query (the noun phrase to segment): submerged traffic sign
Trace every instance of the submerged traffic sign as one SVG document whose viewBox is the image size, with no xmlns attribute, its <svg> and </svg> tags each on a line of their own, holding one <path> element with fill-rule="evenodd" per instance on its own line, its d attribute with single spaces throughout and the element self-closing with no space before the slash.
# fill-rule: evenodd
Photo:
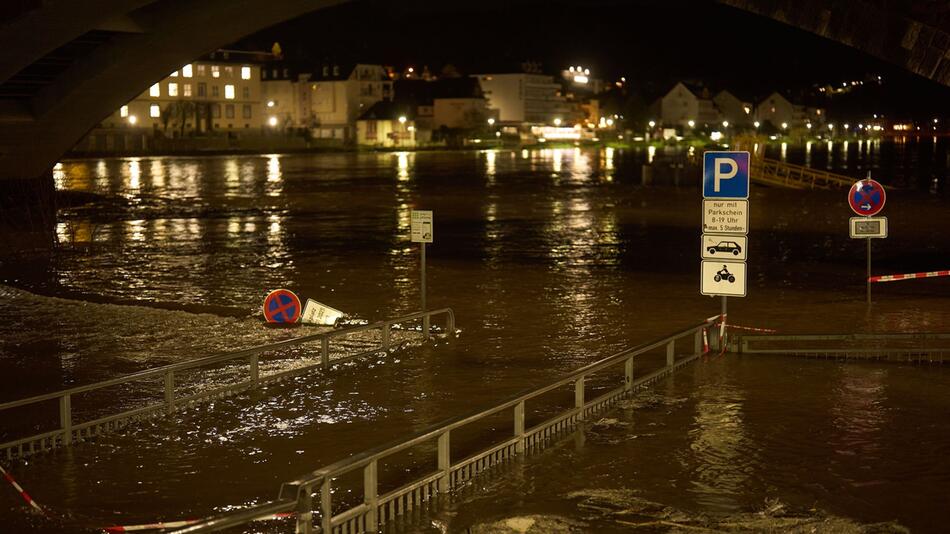
<svg viewBox="0 0 950 534">
<path fill-rule="evenodd" d="M 869 178 L 864 180 L 860 180 L 853 185 L 850 190 L 848 196 L 849 205 L 856 214 L 862 216 L 873 216 L 879 213 L 884 207 L 886 200 L 886 194 L 883 186 L 876 181 Z"/>
<path fill-rule="evenodd" d="M 703 198 L 720 198 L 747 199 L 749 195 L 749 178 L 750 156 L 749 152 L 741 151 L 706 151 L 704 155 L 703 182 Z"/>
<path fill-rule="evenodd" d="M 278 289 L 269 293 L 265 298 L 263 305 L 263 312 L 266 320 L 271 323 L 295 323 L 299 320 L 301 313 L 301 303 L 297 295 L 290 291 L 285 289 Z"/>
</svg>

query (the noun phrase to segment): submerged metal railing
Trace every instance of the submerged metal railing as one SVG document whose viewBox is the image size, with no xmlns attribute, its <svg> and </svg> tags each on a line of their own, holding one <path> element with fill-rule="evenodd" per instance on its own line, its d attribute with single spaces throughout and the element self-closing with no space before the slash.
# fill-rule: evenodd
<svg viewBox="0 0 950 534">
<path fill-rule="evenodd" d="M 773 335 L 740 335 L 732 341 L 734 350 L 743 354 L 772 354 L 835 359 L 890 360 L 890 361 L 939 363 L 950 362 L 950 333 L 878 333 L 872 334 Z"/>
<path fill-rule="evenodd" d="M 753 157 L 751 161 L 751 171 L 750 176 L 753 181 L 771 185 L 797 189 L 826 189 L 849 188 L 854 183 L 855 179 L 842 175 L 763 157 Z"/>
<path fill-rule="evenodd" d="M 704 332 L 718 320 L 718 316 L 656 341 L 625 350 L 576 370 L 548 384 L 514 396 L 489 408 L 435 425 L 392 443 L 363 452 L 307 474 L 282 486 L 277 500 L 209 519 L 178 531 L 180 533 L 211 532 L 245 525 L 256 519 L 274 514 L 295 512 L 296 532 L 309 534 L 315 532 L 338 534 L 376 532 L 380 526 L 415 508 L 421 508 L 434 498 L 447 493 L 480 473 L 504 463 L 517 456 L 541 449 L 558 435 L 576 427 L 579 422 L 608 407 L 640 387 L 650 384 L 706 353 Z M 383 494 L 379 493 L 379 465 L 381 461 L 416 446 L 432 444 L 436 445 L 436 469 Z M 450 446 L 453 432 L 502 412 L 511 413 L 512 434 L 469 457 L 455 460 L 451 457 Z M 530 428 L 526 428 L 527 403 L 566 385 L 573 385 L 574 395 L 573 407 Z M 334 515 L 333 481 L 360 469 L 363 481 L 363 501 Z M 586 384 L 590 375 L 622 365 L 622 385 L 588 401 Z M 636 356 L 665 347 L 666 366 L 635 379 L 634 364 Z M 676 341 L 692 337 L 692 351 L 677 360 Z"/>
<path fill-rule="evenodd" d="M 241 350 L 158 367 L 95 383 L 0 404 L 0 412 L 58 400 L 59 426 L 55 429 L 0 444 L 0 456 L 12 459 L 70 444 L 124 426 L 131 422 L 174 412 L 179 409 L 216 398 L 227 396 L 265 384 L 299 375 L 319 367 L 329 369 L 331 365 L 390 350 L 391 344 L 391 330 L 394 325 L 422 320 L 421 335 L 427 340 L 430 335 L 429 326 L 433 316 L 445 316 L 445 330 L 450 336 L 455 334 L 455 315 L 450 308 L 414 313 L 383 321 L 294 338 Z M 83 422 L 74 421 L 73 399 L 76 395 L 149 379 L 159 379 L 162 383 L 164 396 L 160 402 Z M 176 376 L 186 370 L 207 369 L 233 362 L 246 363 L 246 380 L 182 396 L 176 393 Z M 320 362 L 264 375 L 260 370 L 261 356 L 277 350 L 315 342 L 320 342 Z M 379 345 L 355 354 L 331 358 L 330 345 L 332 340 L 375 329 L 380 331 Z"/>
</svg>

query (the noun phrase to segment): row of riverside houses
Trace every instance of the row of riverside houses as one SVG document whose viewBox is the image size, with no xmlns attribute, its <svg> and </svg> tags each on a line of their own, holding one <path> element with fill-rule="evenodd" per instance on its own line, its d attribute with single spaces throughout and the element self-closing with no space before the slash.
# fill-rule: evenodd
<svg viewBox="0 0 950 534">
<path fill-rule="evenodd" d="M 431 144 L 452 146 L 468 142 L 473 137 L 577 139 L 594 136 L 596 128 L 614 128 L 600 116 L 596 94 L 602 82 L 583 75 L 584 83 L 575 82 L 575 67 L 561 79 L 542 73 L 538 64 L 523 64 L 500 72 L 463 76 L 452 68 L 438 76 L 414 75 L 412 67 L 402 73 L 380 64 L 324 62 L 306 67 L 283 60 L 276 45 L 273 53 L 219 50 L 184 66 L 154 84 L 106 118 L 75 147 L 73 153 L 106 153 L 232 149 L 272 149 L 320 146 L 414 147 Z"/>
<path fill-rule="evenodd" d="M 769 126 L 776 130 L 798 130 L 816 128 L 825 124 L 827 113 L 822 107 L 793 103 L 788 96 L 776 91 L 756 103 L 741 99 L 727 90 L 721 90 L 713 95 L 706 87 L 685 82 L 677 82 L 667 93 L 656 100 L 650 108 L 650 113 L 658 118 L 659 126 L 686 130 L 693 128 L 707 128 L 718 129 L 725 124 L 738 128 L 757 128 L 761 126 Z"/>
</svg>

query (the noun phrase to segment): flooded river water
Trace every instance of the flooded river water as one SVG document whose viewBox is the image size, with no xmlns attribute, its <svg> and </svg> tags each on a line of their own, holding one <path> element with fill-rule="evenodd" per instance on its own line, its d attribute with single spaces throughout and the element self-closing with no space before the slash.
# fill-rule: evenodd
<svg viewBox="0 0 950 534">
<path fill-rule="evenodd" d="M 21 246 L 28 236 L 13 235 L 0 260 L 0 402 L 302 333 L 264 327 L 260 302 L 269 289 L 285 287 L 370 321 L 419 309 L 419 249 L 408 241 L 410 209 L 434 210 L 436 242 L 428 248 L 429 306 L 454 308 L 462 334 L 453 342 L 409 347 L 388 358 L 366 360 L 325 375 L 318 373 L 109 435 L 96 441 L 11 464 L 12 473 L 57 519 L 29 518 L 11 488 L 0 489 L 0 523 L 21 530 L 66 531 L 202 516 L 275 497 L 281 481 L 454 415 L 464 413 L 632 345 L 654 339 L 718 313 L 719 301 L 699 295 L 700 190 L 696 186 L 640 185 L 641 164 L 663 154 L 607 149 L 143 158 L 64 161 L 55 171 L 58 189 L 89 201 L 61 209 L 54 248 Z M 455 531 L 521 514 L 559 515 L 584 532 L 624 528 L 577 505 L 577 491 L 622 490 L 690 514 L 733 514 L 760 510 L 768 498 L 800 511 L 816 509 L 861 523 L 895 520 L 917 532 L 940 532 L 948 519 L 946 495 L 950 487 L 950 373 L 945 368 L 728 356 L 699 363 L 655 387 L 658 400 L 616 411 L 616 422 L 564 443 L 456 500 L 421 527 Z M 865 243 L 848 239 L 849 210 L 843 192 L 802 192 L 752 187 L 748 298 L 729 300 L 730 319 L 740 325 L 777 328 L 784 333 L 909 332 L 950 331 L 950 279 L 922 280 L 876 286 L 874 307 L 864 305 Z M 877 144 L 868 156 L 831 156 L 832 168 L 862 176 L 868 166 L 887 185 L 890 238 L 874 242 L 874 271 L 883 274 L 948 268 L 950 244 L 945 142 L 914 148 L 927 156 L 877 157 L 903 148 Z M 806 156 L 804 147 L 786 148 L 789 161 Z M 117 394 L 106 401 L 120 407 L 131 401 Z"/>
</svg>

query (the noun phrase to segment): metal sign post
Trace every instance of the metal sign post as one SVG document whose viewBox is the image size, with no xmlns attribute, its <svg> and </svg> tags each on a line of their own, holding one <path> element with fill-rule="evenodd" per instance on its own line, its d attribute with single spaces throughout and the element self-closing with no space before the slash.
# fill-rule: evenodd
<svg viewBox="0 0 950 534">
<path fill-rule="evenodd" d="M 426 243 L 433 243 L 433 218 L 432 211 L 424 210 L 412 210 L 410 215 L 411 227 L 411 241 L 420 243 L 421 247 L 421 306 L 423 312 L 427 311 L 426 264 Z M 423 333 L 424 339 L 429 340 L 429 315 L 423 315 Z"/>
<path fill-rule="evenodd" d="M 887 238 L 887 217 L 875 217 L 883 208 L 886 202 L 886 192 L 881 184 L 870 178 L 869 171 L 867 179 L 856 182 L 851 188 L 848 195 L 849 206 L 860 217 L 851 217 L 850 222 L 850 238 L 866 238 L 867 273 L 866 302 L 869 307 L 871 304 L 871 238 Z"/>
</svg>

